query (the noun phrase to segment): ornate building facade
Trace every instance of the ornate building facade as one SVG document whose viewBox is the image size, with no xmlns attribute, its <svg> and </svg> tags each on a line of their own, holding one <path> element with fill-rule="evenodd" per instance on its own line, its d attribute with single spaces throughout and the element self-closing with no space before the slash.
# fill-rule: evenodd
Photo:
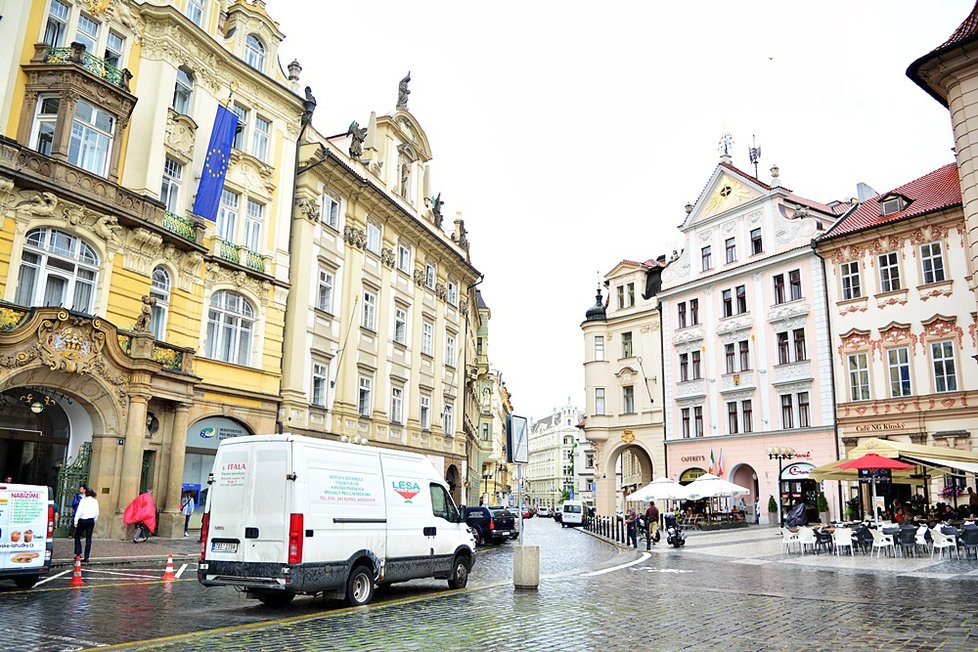
<svg viewBox="0 0 978 652">
<path fill-rule="evenodd" d="M 577 440 L 580 434 L 578 427 L 582 417 L 582 412 L 569 401 L 564 407 L 554 410 L 552 414 L 531 424 L 529 443 L 529 460 L 524 475 L 524 483 L 527 495 L 526 505 L 555 507 L 560 505 L 562 494 L 574 494 L 576 487 L 576 477 Z"/>
</svg>

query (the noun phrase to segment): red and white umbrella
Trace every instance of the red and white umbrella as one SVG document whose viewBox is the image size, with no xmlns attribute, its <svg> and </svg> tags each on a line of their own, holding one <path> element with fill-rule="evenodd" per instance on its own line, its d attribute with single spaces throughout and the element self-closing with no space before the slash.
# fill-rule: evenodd
<svg viewBox="0 0 978 652">
<path fill-rule="evenodd" d="M 882 456 L 875 453 L 869 453 L 857 458 L 837 464 L 836 468 L 844 469 L 874 471 L 885 470 L 905 470 L 914 469 L 913 465 L 905 463 L 899 460 Z M 874 473 L 872 480 L 872 507 L 875 524 L 879 527 L 878 515 L 876 507 L 876 478 Z"/>
</svg>

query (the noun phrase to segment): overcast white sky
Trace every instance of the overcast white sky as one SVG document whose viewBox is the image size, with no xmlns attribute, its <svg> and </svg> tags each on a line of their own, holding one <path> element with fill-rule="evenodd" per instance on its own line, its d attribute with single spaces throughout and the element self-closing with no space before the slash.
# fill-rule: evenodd
<svg viewBox="0 0 978 652">
<path fill-rule="evenodd" d="M 304 2 L 268 0 L 268 9 L 287 35 L 280 54 L 283 65 L 297 57 L 304 67 L 300 83 L 311 85 L 318 100 L 314 125 L 327 135 L 344 131 L 353 119 L 366 126 L 370 111 L 393 112 L 399 80 L 411 70 L 409 109 L 425 128 L 433 150 L 432 188 L 445 199 L 446 225 L 461 209 L 470 235 L 473 264 L 486 275 L 481 291 L 492 311 L 490 358 L 504 376 L 517 413 L 539 419 L 569 399 L 584 408 L 582 323 L 599 278 L 623 259 L 646 260 L 677 247 L 685 203 L 696 200 L 718 161 L 717 144 L 725 129 L 734 136 L 734 164 L 748 171 L 747 150 L 754 133 L 763 150 L 759 178 L 768 182 L 771 164 L 779 165 L 783 183 L 800 195 L 823 202 L 852 196 L 861 180 L 883 193 L 953 160 L 949 113 L 905 76 L 909 63 L 943 43 L 974 6 L 973 0 L 823 0 L 819 2 L 596 2 L 560 1 L 433 2 L 411 1 Z"/>
</svg>

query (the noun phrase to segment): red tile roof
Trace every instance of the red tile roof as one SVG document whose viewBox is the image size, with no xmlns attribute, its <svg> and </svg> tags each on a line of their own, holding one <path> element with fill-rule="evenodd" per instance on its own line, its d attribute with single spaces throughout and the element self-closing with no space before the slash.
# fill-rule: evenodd
<svg viewBox="0 0 978 652">
<path fill-rule="evenodd" d="M 821 239 L 825 240 L 838 236 L 962 205 L 962 199 L 957 166 L 952 163 L 890 191 L 867 200 L 860 204 L 851 212 L 834 225 Z M 910 200 L 910 204 L 902 211 L 881 216 L 880 199 L 891 195 L 900 195 Z"/>
<path fill-rule="evenodd" d="M 772 190 L 771 186 L 760 181 L 760 180 L 753 176 L 728 163 L 721 162 L 719 166 L 733 172 L 758 185 L 766 190 Z"/>
<path fill-rule="evenodd" d="M 942 92 L 934 87 L 919 74 L 921 68 L 944 53 L 956 47 L 963 46 L 978 39 L 978 1 L 971 12 L 944 43 L 931 52 L 919 58 L 910 65 L 907 70 L 908 77 L 944 106 L 948 108 L 948 103 Z"/>
</svg>

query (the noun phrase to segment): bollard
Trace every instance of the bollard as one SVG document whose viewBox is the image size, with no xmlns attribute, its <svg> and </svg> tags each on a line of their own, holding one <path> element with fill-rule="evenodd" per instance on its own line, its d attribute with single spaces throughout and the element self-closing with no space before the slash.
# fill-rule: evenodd
<svg viewBox="0 0 978 652">
<path fill-rule="evenodd" d="M 540 575 L 540 545 L 518 545 L 514 551 L 514 585 L 517 590 L 535 590 L 539 587 Z"/>
</svg>

